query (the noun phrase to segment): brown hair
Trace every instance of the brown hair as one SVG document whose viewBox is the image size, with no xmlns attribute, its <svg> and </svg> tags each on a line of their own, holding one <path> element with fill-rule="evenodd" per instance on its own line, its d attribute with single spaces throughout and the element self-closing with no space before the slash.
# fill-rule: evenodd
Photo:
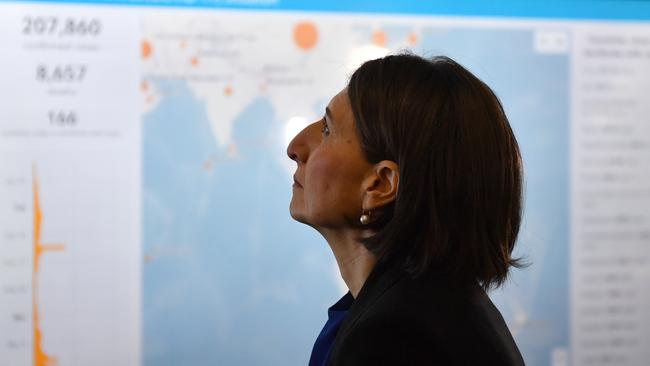
<svg viewBox="0 0 650 366">
<path fill-rule="evenodd" d="M 388 160 L 398 163 L 400 179 L 396 201 L 373 214 L 375 235 L 365 240 L 364 245 L 382 261 L 396 261 L 415 276 L 433 272 L 441 273 L 460 283 L 478 282 L 485 289 L 499 286 L 505 281 L 510 266 L 521 266 L 520 261 L 510 257 L 520 228 L 522 212 L 522 163 L 518 145 L 500 101 L 488 86 L 452 59 L 440 56 L 429 59 L 402 53 L 366 62 L 352 75 L 348 85 L 348 93 L 363 151 L 371 163 Z"/>
</svg>

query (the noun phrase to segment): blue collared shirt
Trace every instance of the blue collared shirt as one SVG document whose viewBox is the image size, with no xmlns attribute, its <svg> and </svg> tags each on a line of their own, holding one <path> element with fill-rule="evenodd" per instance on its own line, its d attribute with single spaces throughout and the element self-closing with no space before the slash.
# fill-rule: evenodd
<svg viewBox="0 0 650 366">
<path fill-rule="evenodd" d="M 354 301 L 354 299 L 350 292 L 348 292 L 336 303 L 328 309 L 328 320 L 321 331 L 315 342 L 309 362 L 309 366 L 326 366 L 329 360 L 329 356 L 336 336 L 340 326 L 347 315 L 350 308 Z"/>
</svg>

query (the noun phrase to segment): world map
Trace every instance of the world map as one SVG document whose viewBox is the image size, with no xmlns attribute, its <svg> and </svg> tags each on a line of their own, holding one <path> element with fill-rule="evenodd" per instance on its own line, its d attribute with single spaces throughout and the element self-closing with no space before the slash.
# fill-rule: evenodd
<svg viewBox="0 0 650 366">
<path fill-rule="evenodd" d="M 425 56 L 444 54 L 457 60 L 493 88 L 501 100 L 521 146 L 525 167 L 525 219 L 515 254 L 531 262 L 529 268 L 514 271 L 505 286 L 490 295 L 502 313 L 529 365 L 547 365 L 569 346 L 568 262 L 568 203 L 569 57 L 565 52 L 548 52 L 536 46 L 536 29 L 459 24 L 423 17 L 370 17 L 344 14 L 217 11 L 172 13 L 162 12 L 144 17 L 141 57 L 144 76 L 141 85 L 143 111 L 144 325 L 144 365 L 306 365 L 314 341 L 327 316 L 327 309 L 346 291 L 328 245 L 315 231 L 291 220 L 288 211 L 294 165 L 284 153 L 289 139 L 308 123 L 321 117 L 329 99 L 345 86 L 349 74 L 364 60 L 407 50 Z"/>
</svg>

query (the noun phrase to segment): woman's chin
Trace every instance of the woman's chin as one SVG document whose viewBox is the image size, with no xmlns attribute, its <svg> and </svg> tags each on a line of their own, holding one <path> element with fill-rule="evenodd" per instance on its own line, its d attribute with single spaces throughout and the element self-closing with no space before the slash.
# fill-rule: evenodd
<svg viewBox="0 0 650 366">
<path fill-rule="evenodd" d="M 303 223 L 307 223 L 305 221 L 305 217 L 304 213 L 296 207 L 293 206 L 295 206 L 293 201 L 292 199 L 289 209 L 290 216 L 296 221 Z"/>
</svg>

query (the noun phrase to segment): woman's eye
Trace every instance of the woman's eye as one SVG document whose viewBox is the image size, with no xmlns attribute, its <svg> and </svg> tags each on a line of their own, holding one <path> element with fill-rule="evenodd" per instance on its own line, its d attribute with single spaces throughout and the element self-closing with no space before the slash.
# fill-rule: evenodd
<svg viewBox="0 0 650 366">
<path fill-rule="evenodd" d="M 325 119 L 324 118 L 322 122 L 322 126 L 321 130 L 322 134 L 326 136 L 329 135 L 330 131 Z"/>
</svg>

